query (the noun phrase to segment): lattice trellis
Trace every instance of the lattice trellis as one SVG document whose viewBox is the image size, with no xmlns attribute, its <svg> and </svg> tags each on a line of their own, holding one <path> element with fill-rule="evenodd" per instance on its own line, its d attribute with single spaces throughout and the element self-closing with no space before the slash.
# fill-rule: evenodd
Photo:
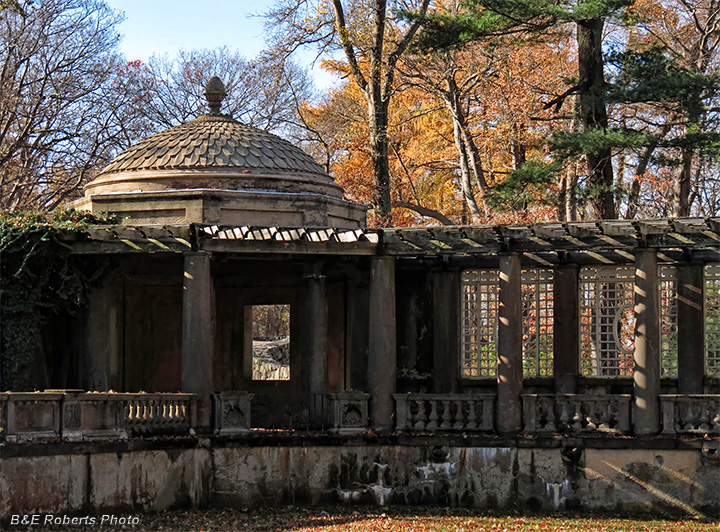
<svg viewBox="0 0 720 532">
<path fill-rule="evenodd" d="M 467 378 L 478 378 L 493 377 L 497 376 L 497 349 L 499 277 L 499 270 L 470 270 L 463 272 L 462 283 L 463 302 L 462 315 L 462 375 Z M 524 374 L 528 376 L 551 376 L 553 368 L 553 274 L 551 270 L 534 269 L 522 271 L 522 323 Z"/>
<path fill-rule="evenodd" d="M 672 266 L 662 266 L 658 268 L 659 280 L 659 299 L 661 315 L 660 333 L 661 361 L 661 376 L 666 377 L 678 377 L 678 333 L 677 318 L 678 314 L 677 295 L 677 268 Z"/>
<path fill-rule="evenodd" d="M 705 366 L 706 375 L 720 375 L 720 264 L 705 265 L 705 292 L 704 296 L 705 322 Z"/>
<path fill-rule="evenodd" d="M 541 269 L 531 269 L 522 271 L 522 312 L 523 356 L 523 372 L 525 376 L 553 376 L 553 337 L 554 315 L 553 282 L 553 270 Z"/>
<path fill-rule="evenodd" d="M 497 372 L 497 332 L 499 279 L 497 270 L 469 270 L 462 273 L 462 294 L 463 298 L 462 317 L 462 376 L 468 378 L 496 377 Z"/>
<path fill-rule="evenodd" d="M 616 267 L 586 267 L 581 269 L 579 282 L 580 302 L 580 331 L 581 371 L 584 376 L 631 376 L 633 368 L 634 330 L 635 325 L 634 306 L 634 268 L 630 266 Z"/>
</svg>

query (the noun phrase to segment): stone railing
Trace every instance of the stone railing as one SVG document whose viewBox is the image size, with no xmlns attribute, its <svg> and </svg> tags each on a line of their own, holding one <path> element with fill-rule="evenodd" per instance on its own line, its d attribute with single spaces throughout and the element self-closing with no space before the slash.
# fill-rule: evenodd
<svg viewBox="0 0 720 532">
<path fill-rule="evenodd" d="M 156 394 L 88 393 L 77 391 L 49 391 L 47 392 L 27 393 L 5 392 L 0 394 L 0 439 L 13 443 L 61 439 L 67 441 L 77 441 L 107 439 L 123 439 L 131 435 L 187 434 L 194 423 L 194 412 L 195 396 L 191 394 Z"/>
<path fill-rule="evenodd" d="M 1 393 L 0 408 L 3 413 L 0 437 L 9 442 L 38 441 L 59 438 L 61 427 L 61 404 L 64 393 Z"/>
<path fill-rule="evenodd" d="M 123 394 L 125 425 L 129 433 L 136 435 L 151 435 L 188 433 L 195 424 L 195 395 L 179 393 L 165 394 Z"/>
<path fill-rule="evenodd" d="M 695 395 L 685 395 L 674 394 L 670 395 L 660 395 L 663 434 L 687 433 L 720 435 L 720 395 L 701 394 Z"/>
<path fill-rule="evenodd" d="M 370 395 L 362 392 L 346 391 L 345 392 L 289 393 L 256 393 L 252 402 L 253 427 L 277 430 L 289 430 L 302 432 L 327 431 L 343 434 L 359 433 L 368 430 L 368 403 Z"/>
<path fill-rule="evenodd" d="M 109 438 L 126 438 L 128 434 L 126 428 L 126 424 L 123 415 L 125 394 L 103 393 L 71 393 L 65 392 L 62 399 L 61 435 L 64 440 L 75 441 Z"/>
<path fill-rule="evenodd" d="M 495 426 L 494 421 L 494 410 L 495 394 L 442 394 L 408 393 L 408 394 L 394 394 L 396 405 L 396 430 L 421 431 L 493 431 Z"/>
<path fill-rule="evenodd" d="M 630 430 L 630 395 L 609 395 L 603 396 L 568 394 L 523 394 L 523 407 L 524 432 L 530 434 L 556 432 L 562 433 L 571 432 L 605 432 L 624 433 Z"/>
</svg>

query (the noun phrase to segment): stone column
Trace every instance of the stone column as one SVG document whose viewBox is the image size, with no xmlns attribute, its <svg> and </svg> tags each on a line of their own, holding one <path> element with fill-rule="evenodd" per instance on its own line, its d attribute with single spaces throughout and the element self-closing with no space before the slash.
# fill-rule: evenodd
<svg viewBox="0 0 720 532">
<path fill-rule="evenodd" d="M 305 277 L 305 294 L 301 321 L 302 349 L 302 358 L 303 390 L 312 393 L 319 393 L 327 391 L 327 358 L 328 336 L 328 311 L 326 285 L 326 277 L 323 273 L 320 265 L 310 268 Z"/>
<path fill-rule="evenodd" d="M 197 426 L 202 430 L 209 430 L 211 422 L 211 395 L 214 390 L 213 374 L 215 339 L 215 303 L 213 282 L 211 274 L 211 254 L 207 252 L 189 252 L 184 254 L 183 316 L 182 339 L 182 392 L 198 394 L 197 413 Z"/>
<path fill-rule="evenodd" d="M 553 278 L 553 316 L 554 320 L 553 331 L 553 372 L 555 393 L 572 394 L 576 393 L 579 370 L 578 306 L 579 296 L 578 277 L 579 269 L 578 265 L 572 264 L 555 267 Z"/>
<path fill-rule="evenodd" d="M 635 253 L 635 308 L 634 369 L 633 374 L 634 388 L 634 398 L 633 409 L 635 434 L 640 436 L 657 434 L 660 430 L 660 411 L 659 407 L 660 379 L 660 321 L 657 264 L 657 251 L 653 249 L 638 249 Z"/>
<path fill-rule="evenodd" d="M 122 287 L 106 282 L 102 287 L 92 290 L 88 297 L 87 331 L 85 341 L 85 374 L 83 378 L 83 387 L 88 390 L 97 391 L 104 391 L 121 388 L 120 377 L 120 354 L 122 322 Z"/>
<path fill-rule="evenodd" d="M 433 365 L 434 393 L 452 393 L 457 391 L 459 362 L 459 331 L 458 327 L 460 298 L 460 273 L 455 271 L 433 272 L 432 280 L 433 312 Z"/>
<path fill-rule="evenodd" d="M 704 351 L 705 345 L 704 330 L 704 287 L 703 264 L 698 262 L 677 265 L 677 307 L 678 373 L 678 393 L 685 394 L 702 394 L 704 390 L 703 382 L 704 378 Z"/>
<path fill-rule="evenodd" d="M 522 354 L 521 255 L 517 253 L 505 253 L 500 256 L 499 309 L 498 332 L 498 369 L 497 427 L 499 434 L 510 435 L 519 432 L 522 427 L 522 409 L 521 398 L 523 387 L 522 377 L 523 365 Z"/>
<path fill-rule="evenodd" d="M 393 420 L 394 410 L 393 395 L 396 389 L 396 323 L 395 300 L 395 260 L 391 257 L 378 257 L 372 259 L 369 295 L 369 323 L 368 384 L 370 395 L 370 408 L 371 426 L 377 432 L 393 430 Z"/>
</svg>

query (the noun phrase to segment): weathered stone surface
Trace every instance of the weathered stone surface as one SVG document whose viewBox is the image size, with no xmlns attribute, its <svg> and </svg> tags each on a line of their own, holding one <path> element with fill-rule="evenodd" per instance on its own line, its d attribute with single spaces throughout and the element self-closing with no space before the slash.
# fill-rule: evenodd
<svg viewBox="0 0 720 532">
<path fill-rule="evenodd" d="M 89 504 L 92 508 L 132 508 L 147 511 L 163 510 L 175 505 L 198 506 L 205 502 L 211 473 L 211 467 L 207 450 L 203 449 L 187 449 L 183 450 L 153 451 L 129 453 L 110 453 L 94 454 L 90 456 L 89 467 L 92 483 Z"/>
<path fill-rule="evenodd" d="M 218 446 L 205 439 L 196 447 L 42 456 L 31 456 L 41 450 L 39 444 L 25 457 L 2 458 L 0 470 L 0 512 L 4 515 L 22 512 L 51 512 L 118 509 L 159 510 L 173 506 L 197 507 L 203 505 L 246 507 L 283 504 L 433 504 L 504 510 L 517 509 L 547 512 L 569 510 L 627 513 L 651 512 L 657 515 L 720 515 L 720 481 L 717 445 L 713 441 L 694 449 L 647 449 L 579 448 L 568 439 L 562 446 L 525 448 L 519 447 L 476 447 L 433 445 L 375 445 L 347 442 L 343 445 L 237 445 L 221 440 Z"/>
<path fill-rule="evenodd" d="M 3 519 L 11 514 L 44 513 L 79 510 L 84 507 L 88 480 L 87 473 L 87 457 L 82 455 L 57 455 L 13 458 L 3 458 L 0 462 L 0 515 Z"/>
</svg>

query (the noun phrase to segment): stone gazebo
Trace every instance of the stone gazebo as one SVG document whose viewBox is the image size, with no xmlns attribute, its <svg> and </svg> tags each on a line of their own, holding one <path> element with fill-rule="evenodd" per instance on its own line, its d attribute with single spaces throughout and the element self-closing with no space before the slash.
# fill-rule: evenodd
<svg viewBox="0 0 720 532">
<path fill-rule="evenodd" d="M 225 96 L 225 89 L 219 78 L 213 77 L 205 88 L 210 112 L 195 119 L 146 138 L 123 152 L 104 169 L 97 178 L 86 186 L 84 198 L 75 202 L 73 206 L 78 209 L 116 213 L 126 218 L 126 223 L 137 225 L 158 224 L 187 224 L 191 223 L 291 227 L 326 227 L 352 229 L 365 226 L 365 207 L 342 199 L 343 191 L 320 165 L 304 152 L 290 143 L 272 134 L 243 124 L 220 112 L 221 103 Z"/>
<path fill-rule="evenodd" d="M 137 505 L 156 510 L 181 501 L 241 506 L 302 501 L 452 504 L 494 508 L 679 511 L 718 515 L 720 436 L 720 220 L 695 218 L 639 221 L 614 220 L 526 225 L 366 229 L 363 206 L 342 199 L 342 191 L 308 155 L 277 137 L 240 124 L 218 110 L 225 89 L 215 78 L 207 87 L 211 113 L 143 140 L 120 155 L 90 185 L 76 207 L 125 215 L 122 225 L 82 228 L 68 237 L 70 252 L 106 257 L 115 266 L 80 317 L 58 316 L 52 326 L 63 335 L 49 355 L 49 388 L 123 392 L 0 394 L 0 442 L 55 440 L 60 444 L 24 450 L 0 444 L 0 499 L 8 508 L 30 512 Z M 16 485 L 32 471 L 44 480 L 48 456 L 70 456 L 47 485 L 60 494 L 78 478 L 88 478 L 86 487 L 50 506 L 32 502 Z M 102 487 L 127 485 L 129 478 L 153 478 L 135 491 Z M 140 436 L 182 434 L 174 443 Z M 111 439 L 83 447 L 62 442 Z"/>
</svg>

